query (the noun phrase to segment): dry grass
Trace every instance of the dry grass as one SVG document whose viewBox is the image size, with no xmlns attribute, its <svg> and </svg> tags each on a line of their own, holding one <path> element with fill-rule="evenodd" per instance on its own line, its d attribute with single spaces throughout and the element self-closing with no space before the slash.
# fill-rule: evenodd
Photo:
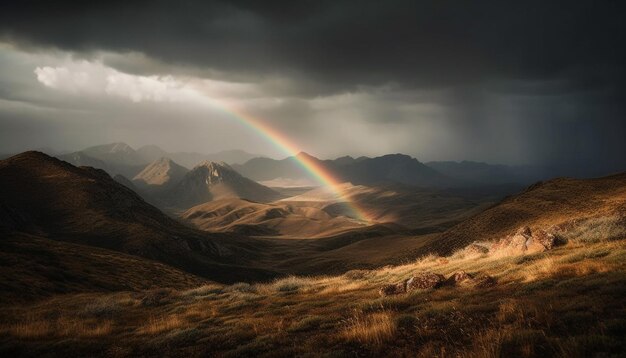
<svg viewBox="0 0 626 358">
<path fill-rule="evenodd" d="M 178 315 L 168 315 L 170 316 L 150 317 L 150 318 L 147 324 L 141 327 L 137 331 L 137 333 L 142 334 L 150 334 L 152 335 L 164 332 L 183 327 L 185 325 L 186 321 Z"/>
<path fill-rule="evenodd" d="M 98 337 L 111 334 L 113 325 L 111 320 L 92 320 L 72 319 L 68 317 L 63 317 L 56 320 L 46 320 L 35 318 L 27 319 L 4 328 L 3 331 L 13 336 L 21 338 L 61 337 Z"/>
<path fill-rule="evenodd" d="M 623 240 L 589 240 L 584 228 L 573 226 L 578 238 L 568 237 L 568 244 L 544 253 L 499 256 L 491 255 L 474 256 L 458 255 L 443 258 L 431 255 L 403 265 L 384 267 L 378 270 L 356 271 L 333 277 L 288 277 L 264 284 L 207 285 L 184 291 L 157 290 L 134 293 L 67 295 L 24 307 L 9 307 L 0 314 L 0 349 L 17 346 L 24 355 L 54 349 L 58 354 L 93 355 L 93 341 L 119 346 L 115 352 L 103 352 L 102 355 L 176 355 L 186 351 L 191 356 L 297 356 L 313 352 L 335 356 L 413 356 L 506 357 L 619 355 L 626 348 L 621 338 L 626 332 L 626 312 L 623 306 L 623 293 L 626 288 L 626 247 Z M 471 273 L 483 272 L 498 278 L 498 285 L 492 288 L 478 289 L 449 287 L 381 298 L 377 292 L 380 285 L 401 281 L 419 272 L 430 271 L 448 276 L 461 269 Z M 615 236 L 616 231 L 601 230 Z"/>
<path fill-rule="evenodd" d="M 397 328 L 394 324 L 393 315 L 389 312 L 378 312 L 373 314 L 367 315 L 362 312 L 357 312 L 352 317 L 347 320 L 347 327 L 340 332 L 340 336 L 349 341 L 355 341 L 364 344 L 376 346 L 380 346 L 393 338 Z"/>
</svg>

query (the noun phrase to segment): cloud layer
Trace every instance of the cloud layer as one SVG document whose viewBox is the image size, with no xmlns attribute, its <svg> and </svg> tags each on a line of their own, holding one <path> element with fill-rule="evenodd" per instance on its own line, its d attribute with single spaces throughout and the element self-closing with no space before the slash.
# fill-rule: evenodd
<svg viewBox="0 0 626 358">
<path fill-rule="evenodd" d="M 405 152 L 424 160 L 465 159 L 560 166 L 574 172 L 595 167 L 605 171 L 626 168 L 626 146 L 620 134 L 626 132 L 626 46 L 626 23 L 622 18 L 626 5 L 621 2 L 570 1 L 478 2 L 419 1 L 280 1 L 270 3 L 254 1 L 190 1 L 86 2 L 25 0 L 4 5 L 0 15 L 0 64 L 0 121 L 7 151 L 26 145 L 82 145 L 87 142 L 125 140 L 137 145 L 149 142 L 187 150 L 215 150 L 237 147 L 278 157 L 281 153 L 228 119 L 223 112 L 203 107 L 204 101 L 226 101 L 260 117 L 292 138 L 302 149 L 323 156 L 383 154 L 387 152 Z M 58 133 L 73 133 L 80 127 L 82 136 Z"/>
</svg>

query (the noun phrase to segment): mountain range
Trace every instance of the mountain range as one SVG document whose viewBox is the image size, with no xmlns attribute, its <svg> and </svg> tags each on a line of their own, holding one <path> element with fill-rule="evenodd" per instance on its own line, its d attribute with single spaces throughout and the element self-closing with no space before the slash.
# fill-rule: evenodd
<svg viewBox="0 0 626 358">
<path fill-rule="evenodd" d="M 144 169 L 146 165 L 161 158 L 168 158 L 180 165 L 187 168 L 192 168 L 197 164 L 203 161 L 222 161 L 233 164 L 242 163 L 258 156 L 239 150 L 229 150 L 208 154 L 204 154 L 192 152 L 168 152 L 154 145 L 148 145 L 141 147 L 136 150 L 127 144 L 120 142 L 108 144 L 100 145 L 89 147 L 79 151 L 62 154 L 53 154 L 59 158 L 77 166 L 84 165 L 92 166 L 106 171 L 112 175 L 120 174 L 132 179 Z"/>
<path fill-rule="evenodd" d="M 298 155 L 280 160 L 265 158 L 254 158 L 243 164 L 237 164 L 232 167 L 246 177 L 259 181 L 268 182 L 273 180 L 284 179 L 295 181 L 306 179 L 313 180 L 312 175 L 299 164 L 298 156 L 306 157 L 332 173 L 341 180 L 357 185 L 400 184 L 435 188 L 476 187 L 492 185 L 511 184 L 527 185 L 543 178 L 546 174 L 545 168 L 526 166 L 519 166 L 493 165 L 484 163 L 467 161 L 459 162 L 435 162 L 423 163 L 416 159 L 404 154 L 390 154 L 373 158 L 365 157 L 353 158 L 349 156 L 340 157 L 334 160 L 320 160 L 306 153 L 299 153 Z"/>
<path fill-rule="evenodd" d="M 423 163 L 416 159 L 402 154 L 392 154 L 376 157 L 361 157 L 355 158 L 348 156 L 325 160 L 318 159 L 304 152 L 282 159 L 274 159 L 258 156 L 239 150 L 232 150 L 209 154 L 186 152 L 168 152 L 154 145 L 148 145 L 135 149 L 124 143 L 113 143 L 91 147 L 75 152 L 55 155 L 59 158 L 77 166 L 90 166 L 104 170 L 113 176 L 117 174 L 133 179 L 146 169 L 146 166 L 165 157 L 173 164 L 185 169 L 192 168 L 204 161 L 227 163 L 237 172 L 250 179 L 272 185 L 315 185 L 317 179 L 299 164 L 299 157 L 306 157 L 332 173 L 340 180 L 356 184 L 373 185 L 394 183 L 425 187 L 449 188 L 458 187 L 475 187 L 506 184 L 514 184 L 527 185 L 539 180 L 554 176 L 554 171 L 550 168 L 531 166 L 520 166 L 498 165 L 468 161 L 456 162 L 448 161 Z M 136 180 L 145 182 L 145 175 L 156 175 L 143 172 Z M 178 168 L 177 172 L 183 171 Z"/>
</svg>

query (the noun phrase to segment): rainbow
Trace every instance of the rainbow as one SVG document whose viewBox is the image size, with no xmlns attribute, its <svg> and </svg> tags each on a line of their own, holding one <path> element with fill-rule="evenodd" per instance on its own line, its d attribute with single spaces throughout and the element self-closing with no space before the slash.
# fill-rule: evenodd
<svg viewBox="0 0 626 358">
<path fill-rule="evenodd" d="M 306 156 L 297 156 L 301 152 L 296 145 L 289 140 L 286 136 L 264 123 L 264 121 L 249 114 L 231 105 L 211 100 L 212 107 L 234 118 L 247 127 L 258 133 L 269 142 L 289 156 L 292 156 L 297 163 L 305 170 L 309 173 L 321 184 L 329 188 L 333 194 L 346 204 L 350 210 L 354 218 L 367 224 L 371 223 L 372 221 L 365 211 L 354 202 L 341 184 L 342 184 L 331 172 L 316 161 Z"/>
</svg>

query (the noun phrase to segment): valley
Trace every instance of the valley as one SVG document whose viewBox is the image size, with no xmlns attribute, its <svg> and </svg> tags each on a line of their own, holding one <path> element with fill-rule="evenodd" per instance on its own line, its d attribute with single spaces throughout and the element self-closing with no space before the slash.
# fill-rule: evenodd
<svg viewBox="0 0 626 358">
<path fill-rule="evenodd" d="M 76 166 L 39 152 L 26 152 L 0 161 L 0 232 L 0 255 L 2 262 L 0 352 L 7 355 L 39 355 L 53 348 L 57 355 L 128 356 L 161 354 L 200 356 L 290 356 L 315 351 L 321 355 L 430 355 L 441 351 L 460 356 L 483 356 L 492 354 L 561 356 L 587 350 L 619 353 L 623 348 L 619 340 L 621 319 L 613 319 L 609 309 L 621 310 L 616 292 L 624 289 L 626 245 L 626 174 L 590 179 L 555 178 L 523 188 L 510 184 L 442 188 L 414 186 L 385 180 L 375 185 L 344 183 L 335 192 L 324 187 L 267 187 L 240 174 L 228 164 L 203 161 L 190 170 L 164 157 L 149 163 L 130 179 L 117 173 L 114 178 L 103 169 Z M 565 296 L 576 297 L 569 306 L 548 310 L 544 307 Z M 560 314 L 580 328 L 565 336 Z M 369 222 L 352 216 L 351 204 L 368 213 Z M 578 307 L 595 310 L 594 318 L 577 314 Z M 602 335 L 594 344 L 581 338 L 587 334 Z M 410 288 L 408 278 L 422 286 Z"/>
</svg>

